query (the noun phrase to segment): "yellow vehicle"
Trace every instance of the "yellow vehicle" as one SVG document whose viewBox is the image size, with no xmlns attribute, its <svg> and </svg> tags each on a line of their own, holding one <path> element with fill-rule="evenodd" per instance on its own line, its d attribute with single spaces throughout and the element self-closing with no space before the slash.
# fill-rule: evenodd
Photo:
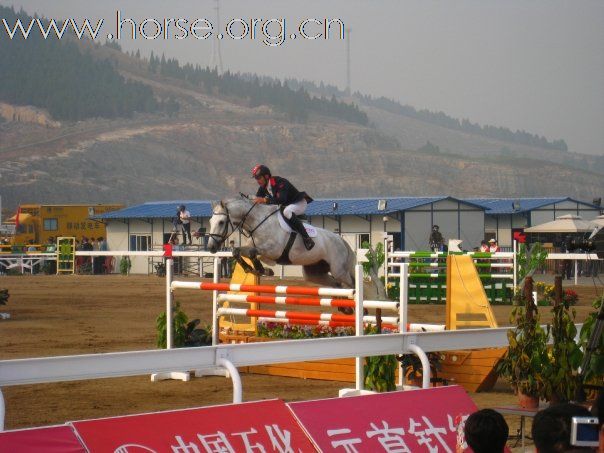
<svg viewBox="0 0 604 453">
<path fill-rule="evenodd" d="M 106 237 L 105 225 L 101 222 L 90 219 L 93 216 L 123 208 L 123 204 L 89 204 L 55 205 L 25 204 L 20 206 L 19 223 L 18 228 L 10 239 L 11 245 L 34 244 L 44 244 L 48 242 L 50 237 L 54 239 L 60 236 L 74 237 L 79 240 L 83 237 L 91 238 Z M 16 215 L 7 220 L 8 224 L 16 225 Z"/>
</svg>

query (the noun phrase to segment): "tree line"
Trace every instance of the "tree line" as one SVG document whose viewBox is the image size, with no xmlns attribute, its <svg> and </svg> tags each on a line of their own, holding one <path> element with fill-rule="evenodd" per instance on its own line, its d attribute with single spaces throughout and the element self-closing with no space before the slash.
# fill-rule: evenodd
<svg viewBox="0 0 604 453">
<path fill-rule="evenodd" d="M 166 59 L 163 54 L 160 58 L 152 53 L 149 60 L 149 70 L 153 73 L 186 81 L 194 85 L 202 87 L 206 92 L 247 100 L 249 106 L 253 108 L 262 105 L 268 105 L 285 114 L 289 120 L 303 122 L 307 120 L 310 113 L 315 113 L 367 126 L 368 122 L 367 115 L 359 109 L 357 105 L 338 101 L 334 95 L 328 98 L 324 96 L 312 96 L 302 87 L 294 89 L 279 80 L 227 71 L 221 74 L 216 69 L 187 63 L 181 66 L 177 59 L 173 58 Z"/>
<path fill-rule="evenodd" d="M 521 145 L 525 145 L 568 152 L 567 143 L 562 139 L 549 141 L 547 138 L 521 130 L 512 131 L 508 128 L 489 125 L 481 125 L 471 122 L 467 119 L 460 120 L 447 115 L 443 111 L 435 112 L 424 109 L 418 110 L 413 107 L 385 97 L 374 97 L 355 92 L 354 97 L 362 105 L 373 106 L 395 114 L 413 118 L 450 129 Z M 303 88 L 313 93 L 317 93 L 323 96 L 333 96 L 340 97 L 347 96 L 346 92 L 333 85 L 321 83 L 317 85 L 315 82 L 287 79 L 285 83 L 293 89 Z"/>
<path fill-rule="evenodd" d="M 76 121 L 94 117 L 114 118 L 119 117 L 131 117 L 134 112 L 147 112 L 157 109 L 157 103 L 150 88 L 140 82 L 125 80 L 117 71 L 110 61 L 98 61 L 89 52 L 83 53 L 73 41 L 53 39 L 45 39 L 39 34 L 31 33 L 27 39 L 15 35 L 14 39 L 0 39 L 0 81 L 0 100 L 17 105 L 31 105 L 47 109 L 55 119 Z M 12 8 L 0 7 L 0 16 L 6 19 L 7 23 L 12 24 L 18 19 L 25 23 L 32 19 L 22 11 L 16 12 Z"/>
</svg>

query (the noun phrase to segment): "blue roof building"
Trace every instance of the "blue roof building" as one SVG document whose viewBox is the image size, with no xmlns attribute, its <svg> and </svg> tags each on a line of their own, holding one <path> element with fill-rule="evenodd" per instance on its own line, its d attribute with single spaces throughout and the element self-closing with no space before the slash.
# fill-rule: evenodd
<svg viewBox="0 0 604 453">
<path fill-rule="evenodd" d="M 395 248 L 403 250 L 427 250 L 429 234 L 433 225 L 438 225 L 445 239 L 462 239 L 462 248 L 471 249 L 478 246 L 483 239 L 496 238 L 502 248 L 511 247 L 514 232 L 529 226 L 546 222 L 565 214 L 581 215 L 584 219 L 593 219 L 602 212 L 599 206 L 565 197 L 539 198 L 474 198 L 460 199 L 448 196 L 433 196 L 429 197 L 394 197 L 317 199 L 308 206 L 307 217 L 312 224 L 341 234 L 356 250 L 365 240 L 375 244 L 382 241 L 385 234 L 392 236 Z M 212 200 L 174 200 L 149 202 L 94 217 L 106 223 L 109 248 L 115 250 L 142 250 L 161 247 L 173 230 L 172 220 L 179 205 L 184 204 L 192 215 L 192 231 L 209 232 L 209 219 L 212 214 Z M 203 248 L 203 237 L 199 239 L 199 246 Z M 236 243 L 244 238 L 235 236 Z"/>
</svg>

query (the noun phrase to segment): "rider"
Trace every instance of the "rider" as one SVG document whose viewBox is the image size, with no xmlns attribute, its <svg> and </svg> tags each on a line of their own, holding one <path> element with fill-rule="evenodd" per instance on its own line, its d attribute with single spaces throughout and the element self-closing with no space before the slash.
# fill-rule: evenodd
<svg viewBox="0 0 604 453">
<path fill-rule="evenodd" d="M 254 201 L 257 203 L 276 204 L 280 205 L 284 216 L 292 228 L 298 232 L 302 237 L 304 245 L 307 250 L 311 250 L 315 244 L 312 238 L 310 238 L 298 216 L 304 214 L 308 203 L 314 200 L 304 192 L 298 191 L 287 179 L 277 176 L 272 176 L 269 168 L 264 165 L 256 165 L 252 170 L 252 176 L 260 184 Z"/>
</svg>

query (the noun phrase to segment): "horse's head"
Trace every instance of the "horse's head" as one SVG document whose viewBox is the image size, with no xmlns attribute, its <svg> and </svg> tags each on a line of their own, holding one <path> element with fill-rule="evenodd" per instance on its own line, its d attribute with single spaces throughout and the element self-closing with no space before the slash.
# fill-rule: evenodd
<svg viewBox="0 0 604 453">
<path fill-rule="evenodd" d="M 212 205 L 213 214 L 210 220 L 210 228 L 208 244 L 208 248 L 211 253 L 217 252 L 226 239 L 238 228 L 249 212 L 250 208 L 253 204 L 248 200 L 233 198 L 234 199 L 222 200 Z"/>
<path fill-rule="evenodd" d="M 216 253 L 228 236 L 229 232 L 229 225 L 232 224 L 227 206 L 224 201 L 221 201 L 212 205 L 213 214 L 209 221 L 210 225 L 210 228 L 208 244 L 208 248 L 211 253 Z"/>
</svg>

